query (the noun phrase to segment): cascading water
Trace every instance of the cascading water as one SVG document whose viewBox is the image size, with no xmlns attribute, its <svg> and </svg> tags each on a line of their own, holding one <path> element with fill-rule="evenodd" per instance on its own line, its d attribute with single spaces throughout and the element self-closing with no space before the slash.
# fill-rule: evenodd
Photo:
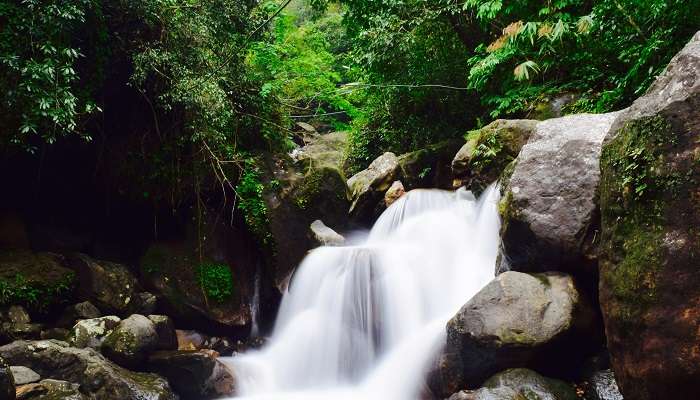
<svg viewBox="0 0 700 400">
<path fill-rule="evenodd" d="M 408 400 L 420 398 L 427 366 L 444 341 L 445 324 L 465 302 L 493 278 L 499 240 L 498 192 L 494 184 L 477 201 L 469 191 L 414 190 L 407 193 L 384 212 L 369 233 L 356 245 L 341 247 L 322 247 L 311 252 L 301 264 L 282 302 L 274 332 L 267 346 L 261 350 L 227 359 L 237 377 L 240 399 L 273 400 L 349 399 L 356 400 Z"/>
</svg>

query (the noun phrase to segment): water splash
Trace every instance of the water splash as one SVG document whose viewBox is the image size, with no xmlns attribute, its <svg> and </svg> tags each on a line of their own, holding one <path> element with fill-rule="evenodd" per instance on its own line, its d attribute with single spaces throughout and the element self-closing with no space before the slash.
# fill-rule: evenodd
<svg viewBox="0 0 700 400">
<path fill-rule="evenodd" d="M 493 278 L 500 223 L 497 211 L 498 191 L 493 185 L 478 200 L 468 191 L 415 190 L 406 194 L 385 211 L 361 244 L 347 247 L 322 247 L 311 252 L 301 264 L 282 302 L 273 335 L 264 349 L 227 359 L 237 377 L 241 399 L 274 400 L 350 399 L 407 400 L 419 398 L 425 371 L 432 357 L 443 343 L 446 322 L 464 303 Z"/>
</svg>

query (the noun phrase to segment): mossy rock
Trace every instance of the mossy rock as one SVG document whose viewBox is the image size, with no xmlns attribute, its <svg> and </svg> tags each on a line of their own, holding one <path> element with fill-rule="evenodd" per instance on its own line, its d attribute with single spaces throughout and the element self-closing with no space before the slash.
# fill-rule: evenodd
<svg viewBox="0 0 700 400">
<path fill-rule="evenodd" d="M 63 260 L 60 256 L 49 253 L 35 253 L 25 250 L 6 250 L 0 252 L 0 306 L 17 305 L 22 305 L 32 312 L 47 313 L 55 307 L 66 304 L 71 300 L 76 284 L 76 276 L 74 271 L 63 266 Z"/>
<path fill-rule="evenodd" d="M 497 120 L 483 128 L 471 131 L 467 135 L 466 142 L 456 154 L 451 164 L 455 187 L 464 186 L 476 193 L 480 193 L 490 184 L 497 180 L 504 170 L 517 156 L 520 150 L 534 131 L 538 121 L 532 120 Z"/>
</svg>

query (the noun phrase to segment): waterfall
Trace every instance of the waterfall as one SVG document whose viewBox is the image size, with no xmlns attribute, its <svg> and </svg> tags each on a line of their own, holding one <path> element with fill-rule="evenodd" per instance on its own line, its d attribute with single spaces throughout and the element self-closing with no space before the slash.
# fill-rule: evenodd
<svg viewBox="0 0 700 400">
<path fill-rule="evenodd" d="M 282 302 L 272 337 L 263 349 L 226 359 L 236 376 L 240 399 L 273 400 L 343 399 L 348 400 L 407 400 L 420 398 L 426 369 L 444 341 L 446 322 L 479 290 L 493 278 L 499 240 L 498 191 L 494 184 L 477 200 L 469 191 L 412 190 L 399 199 L 385 211 L 359 244 L 342 247 L 323 247 L 313 250 L 300 265 Z"/>
</svg>

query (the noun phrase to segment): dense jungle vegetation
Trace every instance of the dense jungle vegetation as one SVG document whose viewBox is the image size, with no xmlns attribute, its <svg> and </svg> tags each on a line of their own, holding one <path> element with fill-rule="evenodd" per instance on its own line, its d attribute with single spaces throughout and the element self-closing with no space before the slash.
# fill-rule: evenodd
<svg viewBox="0 0 700 400">
<path fill-rule="evenodd" d="M 3 152 L 29 152 L 39 157 L 45 148 L 64 142 L 99 142 L 99 156 L 110 154 L 121 168 L 108 172 L 115 182 L 128 181 L 127 194 L 173 209 L 198 197 L 202 187 L 222 188 L 233 196 L 253 231 L 264 230 L 265 212 L 260 154 L 289 152 L 300 140 L 296 123 L 305 121 L 321 131 L 346 130 L 351 133 L 346 164 L 347 174 L 360 170 L 383 151 L 406 152 L 444 139 L 459 136 L 498 117 L 538 116 L 551 98 L 568 93 L 574 100 L 565 105 L 564 112 L 603 112 L 624 107 L 641 94 L 700 25 L 700 0 L 512 0 L 182 0 L 0 0 L 0 116 L 1 144 Z M 131 103 L 144 110 L 134 122 L 125 122 Z M 110 145 L 109 137 L 120 137 L 119 146 Z"/>
</svg>

